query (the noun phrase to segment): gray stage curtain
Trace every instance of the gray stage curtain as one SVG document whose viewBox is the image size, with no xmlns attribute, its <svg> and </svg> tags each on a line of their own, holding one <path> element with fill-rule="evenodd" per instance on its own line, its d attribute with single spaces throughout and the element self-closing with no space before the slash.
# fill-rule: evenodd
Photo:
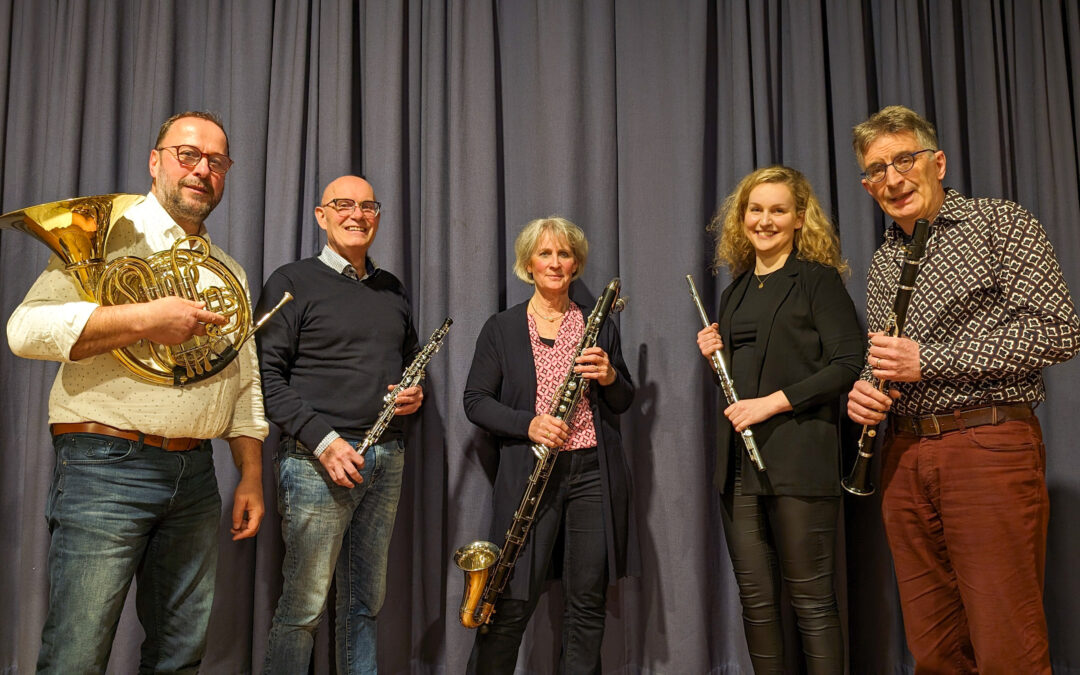
<svg viewBox="0 0 1080 675">
<path fill-rule="evenodd" d="M 850 147 L 850 127 L 884 104 L 905 103 L 935 120 L 948 161 L 947 184 L 967 193 L 1012 198 L 1041 216 L 1074 291 L 1080 290 L 1080 208 L 1076 136 L 1080 125 L 1080 12 L 1074 2 L 983 0 L 677 0 L 342 1 L 0 0 L 0 212 L 75 195 L 148 190 L 147 156 L 161 120 L 181 109 L 210 109 L 224 117 L 235 161 L 223 201 L 208 223 L 211 233 L 247 270 L 255 286 L 280 264 L 317 253 L 323 239 L 310 213 L 327 181 L 345 172 L 367 175 L 385 207 L 373 254 L 412 289 L 420 334 L 426 337 L 448 314 L 456 320 L 447 343 L 432 364 L 423 413 L 410 438 L 406 482 L 394 535 L 388 598 L 380 620 L 380 665 L 385 672 L 461 673 L 473 636 L 456 622 L 462 579 L 449 560 L 453 549 L 488 533 L 492 448 L 463 416 L 461 394 L 478 330 L 487 316 L 527 297 L 529 290 L 508 271 L 515 233 L 533 217 L 560 213 L 584 226 L 592 246 L 584 286 L 595 291 L 616 275 L 631 303 L 620 319 L 625 354 L 640 391 L 622 426 L 633 474 L 644 574 L 612 589 L 604 649 L 605 673 L 750 673 L 736 593 L 710 482 L 717 396 L 693 341 L 698 325 L 682 276 L 693 272 L 711 308 L 728 277 L 708 275 L 709 241 L 703 226 L 737 179 L 758 165 L 784 161 L 805 171 L 837 224 L 853 273 L 848 289 L 861 307 L 866 269 L 885 223 L 861 185 Z M 17 359 L 0 349 L 0 505 L 0 672 L 32 672 L 45 610 L 47 533 L 42 513 L 54 463 L 45 422 L 54 365 Z M 1080 434 L 1074 387 L 1080 367 L 1073 362 L 1047 371 L 1049 401 L 1038 409 L 1047 437 L 1051 510 L 1046 605 L 1055 673 L 1080 673 L 1080 582 L 1070 568 L 1080 549 L 1067 524 L 1080 515 L 1080 460 L 1069 443 Z M 845 504 L 845 571 L 840 581 L 853 674 L 910 672 L 889 558 L 873 497 Z M 280 588 L 281 532 L 273 514 L 255 541 L 233 543 L 225 533 L 205 672 L 233 674 L 261 669 L 269 623 Z M 46 247 L 19 232 L 0 235 L 0 303 L 5 321 L 47 260 Z M 552 672 L 561 610 L 556 585 L 543 601 L 522 647 L 521 672 Z M 135 672 L 141 632 L 131 606 L 120 622 L 110 673 Z M 216 455 L 226 504 L 238 477 L 223 444 Z M 333 672 L 325 627 L 320 634 L 314 672 Z M 264 479 L 269 510 L 276 501 L 269 442 Z"/>
</svg>

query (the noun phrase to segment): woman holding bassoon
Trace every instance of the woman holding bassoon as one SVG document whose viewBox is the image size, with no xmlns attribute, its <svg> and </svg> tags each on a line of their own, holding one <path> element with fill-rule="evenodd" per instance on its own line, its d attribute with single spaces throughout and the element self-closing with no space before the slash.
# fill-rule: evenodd
<svg viewBox="0 0 1080 675">
<path fill-rule="evenodd" d="M 697 334 L 699 349 L 707 360 L 716 350 L 725 349 L 739 401 L 723 409 L 725 419 L 720 425 L 715 483 L 721 491 L 723 528 L 742 602 L 745 633 L 755 673 L 785 673 L 780 601 L 781 578 L 787 586 L 797 620 L 808 674 L 844 672 L 844 651 L 833 581 L 836 525 L 841 500 L 838 421 L 841 397 L 850 388 L 863 366 L 864 335 L 841 277 L 847 268 L 840 256 L 838 238 L 805 177 L 794 169 L 777 165 L 749 173 L 726 200 L 708 228 L 716 235 L 715 266 L 727 265 L 734 279 L 721 295 L 718 321 Z M 749 461 L 740 433 L 750 426 L 766 469 L 758 473 Z"/>
<path fill-rule="evenodd" d="M 501 541 L 521 501 L 537 459 L 530 447 L 539 444 L 559 452 L 526 540 L 503 593 L 497 599 L 490 622 L 478 631 L 468 666 L 468 673 L 513 673 L 522 636 L 537 603 L 550 568 L 561 569 L 564 604 L 560 673 L 599 673 L 607 586 L 630 572 L 636 550 L 630 516 L 630 473 L 621 448 L 618 415 L 630 407 L 635 389 L 622 356 L 618 331 L 612 320 L 602 324 L 595 347 L 588 347 L 575 359 L 589 311 L 569 298 L 570 283 L 583 273 L 589 246 L 582 230 L 565 219 L 554 217 L 530 221 L 516 239 L 514 274 L 536 289 L 529 300 L 490 317 L 479 335 L 464 395 L 465 412 L 471 421 L 495 437 L 501 450 L 494 489 L 492 534 Z M 565 422 L 549 413 L 553 396 L 571 370 L 581 374 L 588 385 L 587 395 Z"/>
</svg>

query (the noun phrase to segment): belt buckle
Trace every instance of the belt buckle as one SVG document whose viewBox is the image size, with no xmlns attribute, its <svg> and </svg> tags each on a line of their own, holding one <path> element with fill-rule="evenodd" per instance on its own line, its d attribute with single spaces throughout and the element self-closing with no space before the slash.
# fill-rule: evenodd
<svg viewBox="0 0 1080 675">
<path fill-rule="evenodd" d="M 919 427 L 920 435 L 924 436 L 935 435 L 941 435 L 942 431 L 937 417 L 934 413 L 918 419 L 932 422 L 934 431 L 931 433 L 924 432 L 924 425 L 920 421 Z"/>
</svg>

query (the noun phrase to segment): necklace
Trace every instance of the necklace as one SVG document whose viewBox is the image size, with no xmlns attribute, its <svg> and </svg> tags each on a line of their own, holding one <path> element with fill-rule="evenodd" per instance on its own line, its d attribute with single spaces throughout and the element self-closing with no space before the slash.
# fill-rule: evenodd
<svg viewBox="0 0 1080 675">
<path fill-rule="evenodd" d="M 545 320 L 549 322 L 554 322 L 564 317 L 566 310 L 551 317 L 545 316 L 538 311 L 535 305 L 531 299 L 528 304 L 534 315 Z"/>
<path fill-rule="evenodd" d="M 761 289 L 764 285 L 768 278 L 772 276 L 776 272 L 775 271 L 767 273 L 763 277 L 754 272 L 754 276 L 758 282 L 758 288 Z"/>
</svg>

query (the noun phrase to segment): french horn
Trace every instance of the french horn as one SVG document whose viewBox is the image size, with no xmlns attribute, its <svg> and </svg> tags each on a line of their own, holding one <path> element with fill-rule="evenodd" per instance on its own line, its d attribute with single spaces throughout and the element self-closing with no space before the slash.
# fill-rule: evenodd
<svg viewBox="0 0 1080 675">
<path fill-rule="evenodd" d="M 239 279 L 219 260 L 211 256 L 209 241 L 192 234 L 179 240 L 168 250 L 155 253 L 148 258 L 125 256 L 106 262 L 105 257 L 110 233 L 125 211 L 145 197 L 133 194 L 106 194 L 45 203 L 0 215 L 0 228 L 18 229 L 43 242 L 65 265 L 83 299 L 105 306 L 145 302 L 172 295 L 205 303 L 206 309 L 224 316 L 228 321 L 222 326 L 207 324 L 205 336 L 194 336 L 180 345 L 164 345 L 144 339 L 130 346 L 113 350 L 112 355 L 137 377 L 149 382 L 178 387 L 203 381 L 224 370 L 237 356 L 242 345 L 282 306 L 293 297 L 287 292 L 276 306 L 256 323 L 252 325 L 250 301 Z"/>
</svg>

